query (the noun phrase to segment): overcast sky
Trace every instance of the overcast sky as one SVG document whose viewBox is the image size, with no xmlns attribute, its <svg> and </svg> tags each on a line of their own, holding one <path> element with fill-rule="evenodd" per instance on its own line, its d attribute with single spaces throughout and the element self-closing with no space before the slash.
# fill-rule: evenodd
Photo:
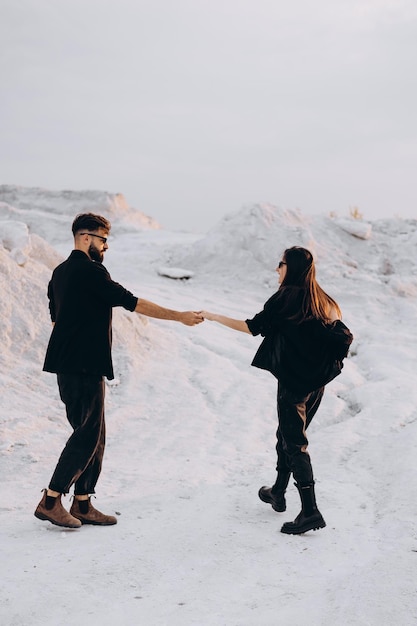
<svg viewBox="0 0 417 626">
<path fill-rule="evenodd" d="M 149 0 L 0 0 L 1 84 L 0 113 L 0 183 L 61 189 L 96 189 L 123 193 L 129 203 L 170 228 L 206 230 L 226 214 L 249 202 L 266 201 L 285 208 L 300 208 L 305 214 L 334 212 L 343 215 L 356 205 L 366 218 L 397 215 L 417 217 L 417 2 L 411 0 Z"/>
</svg>

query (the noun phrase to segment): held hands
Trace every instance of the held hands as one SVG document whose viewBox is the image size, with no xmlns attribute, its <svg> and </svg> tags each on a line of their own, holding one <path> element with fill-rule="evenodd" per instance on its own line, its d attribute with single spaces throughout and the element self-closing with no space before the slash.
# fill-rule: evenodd
<svg viewBox="0 0 417 626">
<path fill-rule="evenodd" d="M 186 312 L 182 313 L 182 317 L 180 321 L 184 324 L 189 326 L 193 326 L 202 322 L 205 320 L 214 321 L 219 317 L 216 314 L 205 311 L 197 311 L 199 312 L 191 311 Z"/>
<path fill-rule="evenodd" d="M 227 316 L 215 313 L 212 313 L 204 310 L 200 312 L 200 313 L 205 320 L 216 322 L 234 330 L 250 334 L 249 328 L 245 320 L 231 318 Z"/>
<path fill-rule="evenodd" d="M 211 321 L 215 321 L 235 329 L 238 330 L 244 330 L 245 332 L 249 332 L 247 327 L 245 323 L 214 313 L 207 311 L 204 310 L 196 312 L 194 311 L 189 311 L 181 313 L 181 317 L 180 321 L 184 324 L 189 326 L 193 326 L 202 322 L 205 320 Z M 243 323 L 244 327 L 241 327 Z"/>
<path fill-rule="evenodd" d="M 187 311 L 182 313 L 181 314 L 180 322 L 188 326 L 193 326 L 198 324 L 204 321 L 204 316 L 203 318 L 202 312 Z"/>
</svg>

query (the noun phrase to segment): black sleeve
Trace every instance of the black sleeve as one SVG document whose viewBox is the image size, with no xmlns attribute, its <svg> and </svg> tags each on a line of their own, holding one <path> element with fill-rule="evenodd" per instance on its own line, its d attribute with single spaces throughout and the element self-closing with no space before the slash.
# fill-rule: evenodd
<svg viewBox="0 0 417 626">
<path fill-rule="evenodd" d="M 245 319 L 246 323 L 252 335 L 256 336 L 261 334 L 265 337 L 264 329 L 264 322 L 263 324 L 264 316 L 264 311 L 257 314 L 251 319 Z"/>
<path fill-rule="evenodd" d="M 56 313 L 55 302 L 52 283 L 52 279 L 51 279 L 48 285 L 47 295 L 49 300 L 49 307 L 50 315 L 52 322 L 56 322 Z"/>
<path fill-rule="evenodd" d="M 336 359 L 341 360 L 347 357 L 350 346 L 353 340 L 353 336 L 350 330 L 341 320 L 338 320 L 329 325 L 329 343 L 333 354 Z"/>
<path fill-rule="evenodd" d="M 260 335 L 265 336 L 277 330 L 280 324 L 280 319 L 279 310 L 280 308 L 277 294 L 274 294 L 265 304 L 263 310 L 258 313 L 251 319 L 245 320 L 248 327 L 252 335 Z"/>
<path fill-rule="evenodd" d="M 103 265 L 96 263 L 90 265 L 94 273 L 91 282 L 91 288 L 97 297 L 103 300 L 112 307 L 120 306 L 130 311 L 134 312 L 138 299 L 138 298 L 118 283 L 112 280 L 108 271 Z"/>
</svg>

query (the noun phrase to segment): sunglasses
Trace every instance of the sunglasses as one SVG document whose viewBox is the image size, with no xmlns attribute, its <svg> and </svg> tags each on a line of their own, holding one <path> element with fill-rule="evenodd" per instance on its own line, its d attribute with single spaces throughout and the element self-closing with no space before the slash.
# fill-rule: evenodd
<svg viewBox="0 0 417 626">
<path fill-rule="evenodd" d="M 280 261 L 278 265 L 278 268 L 282 268 L 285 265 L 287 265 L 287 263 L 283 261 Z"/>
<path fill-rule="evenodd" d="M 80 235 L 87 235 L 99 238 L 102 242 L 104 245 L 107 241 L 107 237 L 104 237 L 96 234 L 90 233 L 80 233 Z"/>
</svg>

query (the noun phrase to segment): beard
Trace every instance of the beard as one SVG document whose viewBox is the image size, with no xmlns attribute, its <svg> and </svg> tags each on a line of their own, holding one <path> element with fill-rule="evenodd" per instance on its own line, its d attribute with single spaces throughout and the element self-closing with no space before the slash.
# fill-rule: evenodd
<svg viewBox="0 0 417 626">
<path fill-rule="evenodd" d="M 104 257 L 104 253 L 96 248 L 93 244 L 90 244 L 90 246 L 88 252 L 91 259 L 96 262 L 101 263 L 103 262 Z"/>
</svg>

